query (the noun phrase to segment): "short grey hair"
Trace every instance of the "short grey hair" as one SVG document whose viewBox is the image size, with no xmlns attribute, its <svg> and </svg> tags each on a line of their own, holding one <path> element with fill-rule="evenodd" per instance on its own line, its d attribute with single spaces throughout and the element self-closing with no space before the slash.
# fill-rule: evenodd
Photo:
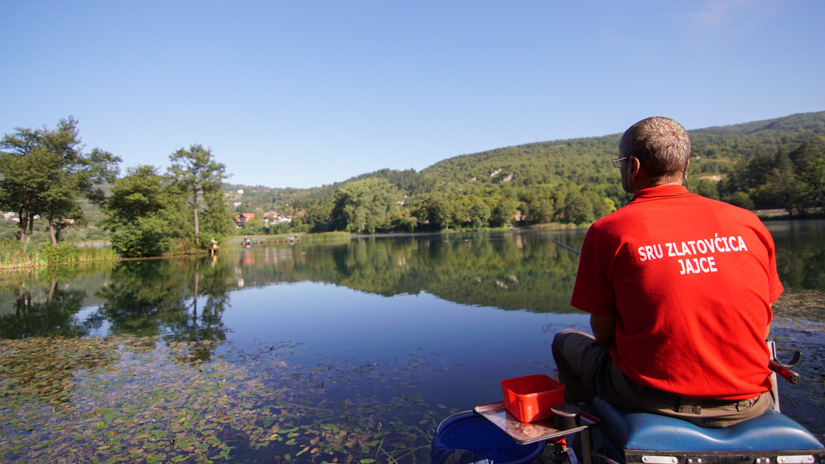
<svg viewBox="0 0 825 464">
<path fill-rule="evenodd" d="M 683 174 L 687 168 L 691 147 L 690 139 L 688 133 L 683 126 L 674 120 L 668 118 L 656 116 L 639 121 L 625 131 L 619 142 L 619 149 L 622 157 L 631 156 L 638 158 L 641 166 L 649 177 L 660 179 Z"/>
</svg>

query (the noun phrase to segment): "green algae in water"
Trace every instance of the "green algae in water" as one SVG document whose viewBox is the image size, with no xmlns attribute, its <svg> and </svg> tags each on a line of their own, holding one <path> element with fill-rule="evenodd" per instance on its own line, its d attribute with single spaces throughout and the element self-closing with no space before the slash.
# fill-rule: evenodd
<svg viewBox="0 0 825 464">
<path fill-rule="evenodd" d="M 262 346 L 254 354 L 231 349 L 209 361 L 200 361 L 197 354 L 202 345 L 216 342 L 176 343 L 160 347 L 156 338 L 110 337 L 0 340 L 0 390 L 4 396 L 0 413 L 0 459 L 10 462 L 221 462 L 229 460 L 236 462 L 418 462 L 427 460 L 434 414 L 415 391 L 408 371 L 422 360 L 411 359 L 389 369 L 370 364 L 322 362 L 310 369 L 285 362 L 280 355 L 291 347 Z M 352 395 L 353 389 L 369 392 L 367 385 L 382 385 L 374 394 Z"/>
</svg>

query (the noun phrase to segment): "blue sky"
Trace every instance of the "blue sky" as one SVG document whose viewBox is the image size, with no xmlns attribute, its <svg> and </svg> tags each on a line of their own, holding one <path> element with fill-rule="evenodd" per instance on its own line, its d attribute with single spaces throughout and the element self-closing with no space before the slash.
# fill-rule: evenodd
<svg viewBox="0 0 825 464">
<path fill-rule="evenodd" d="M 195 143 L 210 147 L 236 184 L 305 188 L 329 184 L 383 168 L 420 170 L 445 158 L 526 143 L 619 133 L 638 120 L 651 115 L 671 116 L 690 129 L 747 122 L 825 109 L 825 0 L 613 1 L 308 1 L 72 1 L 2 0 L 0 6 L 0 134 L 12 133 L 17 128 L 54 127 L 61 118 L 74 115 L 87 150 L 97 147 L 122 157 L 121 170 L 147 163 L 165 170 L 172 152 Z"/>
</svg>

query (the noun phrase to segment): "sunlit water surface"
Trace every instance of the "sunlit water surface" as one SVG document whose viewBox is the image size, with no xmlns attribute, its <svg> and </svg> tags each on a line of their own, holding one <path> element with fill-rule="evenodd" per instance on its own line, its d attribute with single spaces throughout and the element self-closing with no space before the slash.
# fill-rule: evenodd
<svg viewBox="0 0 825 464">
<path fill-rule="evenodd" d="M 39 337 L 127 336 L 152 341 L 155 350 L 172 348 L 186 353 L 122 348 L 119 359 L 74 372 L 77 396 L 60 397 L 60 405 L 82 402 L 84 391 L 174 390 L 159 408 L 176 419 L 150 433 L 125 398 L 84 409 L 88 423 L 77 427 L 74 447 L 60 448 L 64 455 L 115 461 L 138 455 L 151 459 L 219 460 L 229 456 L 244 461 L 426 461 L 431 429 L 450 414 L 501 400 L 501 379 L 537 373 L 552 375 L 554 367 L 549 345 L 554 334 L 566 326 L 588 331 L 588 317 L 568 306 L 579 256 L 559 243 L 580 249 L 584 230 L 513 233 L 483 233 L 358 239 L 344 244 L 253 247 L 221 253 L 216 259 L 128 262 L 97 269 L 10 278 L 1 289 L 0 332 L 4 338 Z M 825 288 L 823 221 L 769 223 L 777 243 L 781 278 L 793 300 L 777 307 L 776 335 L 785 354 L 801 344 L 822 356 L 822 293 Z M 46 462 L 47 452 L 35 455 L 21 450 L 33 440 L 63 444 L 55 428 L 74 419 L 69 415 L 8 425 L 32 413 L 31 401 L 53 405 L 55 393 L 47 389 L 36 399 L 19 397 L 0 417 L 7 424 L 0 431 L 0 459 Z M 804 407 L 806 390 L 795 394 L 786 383 L 783 391 L 787 412 L 806 424 L 822 423 L 823 407 Z M 111 429 L 121 445 L 108 443 L 104 432 Z M 177 385 L 163 374 L 191 379 Z M 187 395 L 200 394 L 206 404 L 194 402 Z M 140 434 L 156 439 L 142 447 Z M 127 371 L 139 381 L 122 383 Z M 189 392 L 182 385 L 197 385 L 200 390 Z M 128 425 L 114 426 L 117 415 Z M 800 342 L 799 332 L 809 336 Z"/>
</svg>

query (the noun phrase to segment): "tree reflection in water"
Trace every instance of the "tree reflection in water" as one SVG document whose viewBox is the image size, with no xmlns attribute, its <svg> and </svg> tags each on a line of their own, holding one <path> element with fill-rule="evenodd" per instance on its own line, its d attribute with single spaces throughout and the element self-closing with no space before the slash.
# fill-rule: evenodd
<svg viewBox="0 0 825 464">
<path fill-rule="evenodd" d="M 227 291 L 235 286 L 231 284 L 232 269 L 227 265 L 204 265 L 209 259 L 200 258 L 192 260 L 153 260 L 123 263 L 111 272 L 109 283 L 96 294 L 105 301 L 99 310 L 110 324 L 110 334 L 129 334 L 144 337 L 158 335 L 165 341 L 203 341 L 220 342 L 226 339 L 227 328 L 222 321 L 222 315 L 229 306 Z M 212 356 L 215 343 L 205 344 L 194 344 L 198 351 L 194 358 L 203 361 Z"/>
<path fill-rule="evenodd" d="M 353 238 L 348 243 L 245 248 L 210 257 L 122 262 L 103 266 L 33 271 L 0 282 L 0 338 L 36 340 L 26 352 L 7 342 L 0 367 L 6 370 L 2 385 L 15 392 L 5 398 L 19 406 L 0 412 L 0 423 L 19 424 L 35 410 L 50 416 L 46 406 L 80 406 L 84 394 L 95 399 L 84 408 L 84 426 L 102 427 L 128 444 L 151 430 L 146 404 L 164 413 L 167 426 L 198 437 L 200 422 L 189 422 L 192 416 L 217 430 L 223 452 L 243 436 L 236 458 L 278 455 L 296 460 L 331 456 L 386 457 L 381 447 L 396 441 L 426 456 L 426 433 L 417 432 L 444 418 L 458 401 L 476 394 L 514 369 L 548 369 L 549 352 L 535 355 L 540 364 L 524 366 L 532 350 L 515 355 L 513 339 L 491 337 L 477 325 L 466 333 L 454 330 L 452 344 L 471 353 L 486 350 L 483 361 L 435 351 L 422 342 L 422 351 L 393 352 L 389 344 L 431 335 L 413 330 L 433 331 L 443 312 L 453 312 L 451 323 L 458 328 L 483 314 L 495 331 L 501 321 L 531 321 L 524 338 L 550 339 L 561 323 L 578 314 L 568 304 L 579 256 L 544 236 L 548 234 L 564 244 L 580 250 L 584 230 Z M 804 291 L 821 295 L 825 287 L 825 240 L 821 223 L 773 225 L 780 276 L 788 291 L 775 307 L 778 320 L 805 306 L 809 321 L 822 320 L 822 302 Z M 341 339 L 330 345 L 343 352 L 327 353 L 309 363 L 294 356 L 305 335 L 320 331 Z M 809 425 L 822 418 L 805 396 L 785 387 L 782 404 Z M 777 320 L 775 335 L 790 341 L 811 325 Z M 365 319 L 373 316 L 398 319 L 400 323 L 381 325 L 387 331 L 374 334 Z M 37 433 L 48 433 L 43 425 L 12 426 L 22 450 L 30 426 Z M 169 436 L 155 445 L 165 453 L 180 452 L 181 437 Z M 326 283 L 336 297 L 358 294 L 353 302 L 315 299 L 324 289 Z M 246 340 L 249 331 L 239 320 L 259 317 L 254 337 L 270 336 L 268 340 Z M 108 437 L 91 435 L 103 456 Z M 47 425 L 76 419 L 41 416 Z M 349 357 L 347 347 L 360 343 L 359 357 Z M 78 378 L 90 383 L 85 390 L 71 387 Z M 334 317 L 340 326 L 325 329 L 326 317 Z M 442 391 L 434 402 L 426 389 Z M 373 351 L 389 359 L 375 363 Z M 79 337 L 114 334 L 113 339 Z M 477 337 L 485 337 L 486 346 L 477 346 Z M 361 313 L 359 304 L 376 305 Z M 244 303 L 230 307 L 231 296 Z M 327 451 L 318 444 L 338 443 Z M 205 457 L 219 448 L 214 446 L 203 451 Z M 300 435 L 290 429 L 305 426 Z M 431 318 L 422 322 L 417 311 Z M 99 340 L 97 346 L 82 340 Z M 311 282 L 307 285 L 274 285 Z"/>
</svg>

